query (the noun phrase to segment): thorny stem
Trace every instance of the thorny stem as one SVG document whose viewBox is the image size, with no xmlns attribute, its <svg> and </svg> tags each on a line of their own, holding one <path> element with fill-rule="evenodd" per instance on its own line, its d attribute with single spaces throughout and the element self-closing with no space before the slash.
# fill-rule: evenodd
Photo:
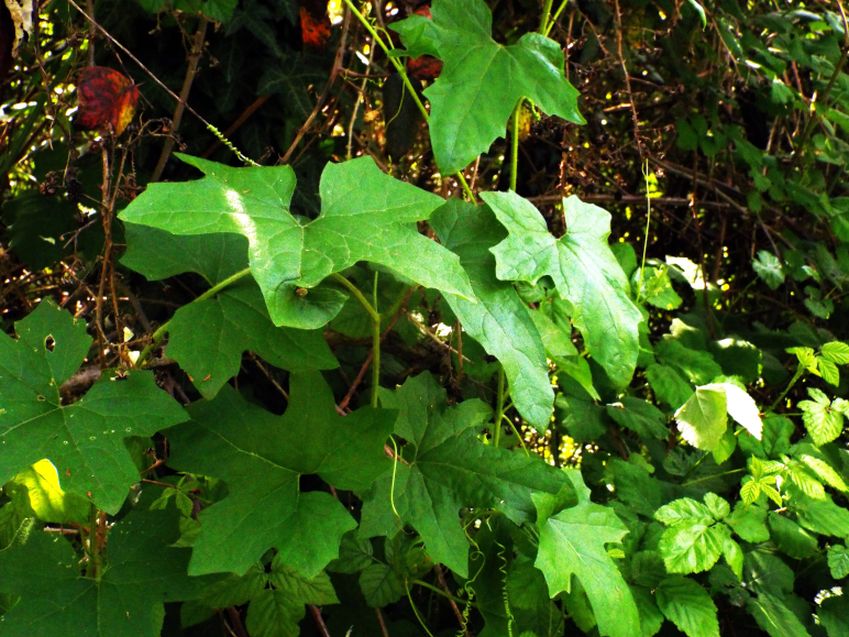
<svg viewBox="0 0 849 637">
<path fill-rule="evenodd" d="M 190 303 L 198 303 L 208 299 L 250 274 L 250 268 L 249 267 L 235 273 L 219 282 L 197 297 Z M 159 344 L 169 330 L 172 319 L 162 324 L 153 334 L 151 338 L 151 342 L 141 353 L 135 363 L 136 367 L 141 367 L 144 361 L 148 358 L 150 354 Z"/>
<path fill-rule="evenodd" d="M 410 79 L 402 62 L 392 52 L 390 48 L 367 18 L 356 8 L 351 0 L 344 0 L 345 4 L 370 34 L 374 41 L 382 50 L 401 78 L 407 91 L 414 101 L 422 115 L 425 122 L 429 124 L 429 113 L 420 98 Z M 469 201 L 474 202 L 475 198 L 467 181 L 461 171 L 457 171 L 454 175 L 460 183 L 466 197 Z"/>
</svg>

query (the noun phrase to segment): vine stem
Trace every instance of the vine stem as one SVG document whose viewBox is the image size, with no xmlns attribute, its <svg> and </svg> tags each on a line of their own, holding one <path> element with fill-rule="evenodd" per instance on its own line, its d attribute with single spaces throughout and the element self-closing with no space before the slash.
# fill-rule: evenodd
<svg viewBox="0 0 849 637">
<path fill-rule="evenodd" d="M 352 0 L 344 0 L 345 4 L 353 14 L 367 30 L 375 42 L 382 50 L 401 78 L 405 88 L 412 98 L 427 124 L 429 125 L 430 115 L 420 98 L 408 75 L 404 66 L 397 56 L 392 54 L 392 50 L 361 11 L 357 9 Z M 458 170 L 454 174 L 461 186 L 467 199 L 472 202 L 476 201 L 474 195 L 464 175 Z"/>
<path fill-rule="evenodd" d="M 645 227 L 639 280 L 637 291 L 636 301 L 639 305 L 642 293 L 644 278 L 644 272 L 647 255 L 647 250 L 649 241 L 650 227 L 652 213 L 651 202 L 651 198 L 649 190 L 649 165 L 648 160 L 644 160 L 643 173 L 646 192 L 645 198 L 647 209 L 647 215 Z"/>
<path fill-rule="evenodd" d="M 191 303 L 198 303 L 208 299 L 250 274 L 250 268 L 248 267 L 235 273 L 216 284 L 194 299 Z M 171 318 L 155 330 L 151 338 L 151 343 L 144 348 L 135 363 L 135 367 L 141 367 L 144 361 L 148 358 L 150 354 L 159 344 L 169 330 L 172 319 Z"/>
<path fill-rule="evenodd" d="M 493 434 L 493 444 L 497 449 L 500 444 L 501 431 L 502 421 L 504 417 L 505 405 L 505 375 L 502 367 L 499 367 L 498 378 L 496 413 L 494 418 L 495 428 Z"/>
<path fill-rule="evenodd" d="M 330 276 L 349 291 L 365 310 L 371 319 L 372 326 L 372 381 L 371 406 L 378 407 L 378 395 L 380 368 L 381 324 L 381 317 L 377 307 L 377 275 L 375 271 L 375 280 L 373 290 L 373 303 L 370 303 L 363 293 L 350 280 L 338 273 L 334 273 Z"/>
<path fill-rule="evenodd" d="M 770 406 L 769 411 L 772 412 L 780 404 L 802 376 L 804 375 L 805 369 L 803 365 L 799 363 L 793 376 L 786 387 L 774 402 Z"/>
</svg>

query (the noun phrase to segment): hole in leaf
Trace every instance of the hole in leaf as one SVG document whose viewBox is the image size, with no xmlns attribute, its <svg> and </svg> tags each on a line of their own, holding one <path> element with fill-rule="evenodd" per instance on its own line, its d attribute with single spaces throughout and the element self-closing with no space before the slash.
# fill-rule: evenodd
<svg viewBox="0 0 849 637">
<path fill-rule="evenodd" d="M 45 339 L 44 344 L 45 348 L 49 351 L 54 351 L 55 345 L 55 340 L 53 336 L 52 335 L 48 335 Z"/>
</svg>

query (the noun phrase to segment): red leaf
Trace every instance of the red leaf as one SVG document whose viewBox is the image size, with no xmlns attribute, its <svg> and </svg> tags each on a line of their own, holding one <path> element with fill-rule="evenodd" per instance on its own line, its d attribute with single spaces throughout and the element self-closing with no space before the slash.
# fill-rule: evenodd
<svg viewBox="0 0 849 637">
<path fill-rule="evenodd" d="M 75 122 L 77 127 L 88 130 L 98 130 L 102 132 L 112 132 L 116 135 L 120 135 L 133 118 L 139 95 L 138 87 L 128 77 L 113 69 L 105 67 L 93 66 L 83 68 L 80 72 L 77 88 L 78 102 L 78 112 Z"/>
<path fill-rule="evenodd" d="M 318 12 L 312 10 L 306 6 L 301 6 L 299 11 L 302 36 L 302 41 L 304 45 L 312 48 L 319 49 L 324 48 L 331 35 L 331 25 L 330 20 L 326 13 L 326 10 Z"/>
</svg>

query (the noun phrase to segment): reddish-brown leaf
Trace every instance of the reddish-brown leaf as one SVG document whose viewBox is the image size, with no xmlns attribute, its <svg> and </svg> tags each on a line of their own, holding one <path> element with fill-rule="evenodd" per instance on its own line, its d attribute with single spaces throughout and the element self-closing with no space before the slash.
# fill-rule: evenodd
<svg viewBox="0 0 849 637">
<path fill-rule="evenodd" d="M 78 111 L 75 122 L 79 128 L 104 132 L 112 132 L 116 135 L 120 135 L 132 120 L 139 95 L 138 87 L 128 77 L 111 68 L 96 66 L 84 67 L 80 72 L 77 88 L 78 102 Z"/>
<path fill-rule="evenodd" d="M 302 41 L 305 46 L 317 49 L 324 48 L 331 35 L 331 24 L 326 12 L 326 7 L 319 11 L 307 6 L 301 6 L 299 11 L 302 36 Z"/>
<path fill-rule="evenodd" d="M 407 69 L 410 75 L 415 78 L 421 80 L 432 80 L 439 76 L 441 72 L 443 63 L 439 59 L 427 55 L 408 59 L 407 64 Z M 423 5 L 415 9 L 414 13 L 432 20 L 432 17 L 430 5 Z"/>
</svg>

